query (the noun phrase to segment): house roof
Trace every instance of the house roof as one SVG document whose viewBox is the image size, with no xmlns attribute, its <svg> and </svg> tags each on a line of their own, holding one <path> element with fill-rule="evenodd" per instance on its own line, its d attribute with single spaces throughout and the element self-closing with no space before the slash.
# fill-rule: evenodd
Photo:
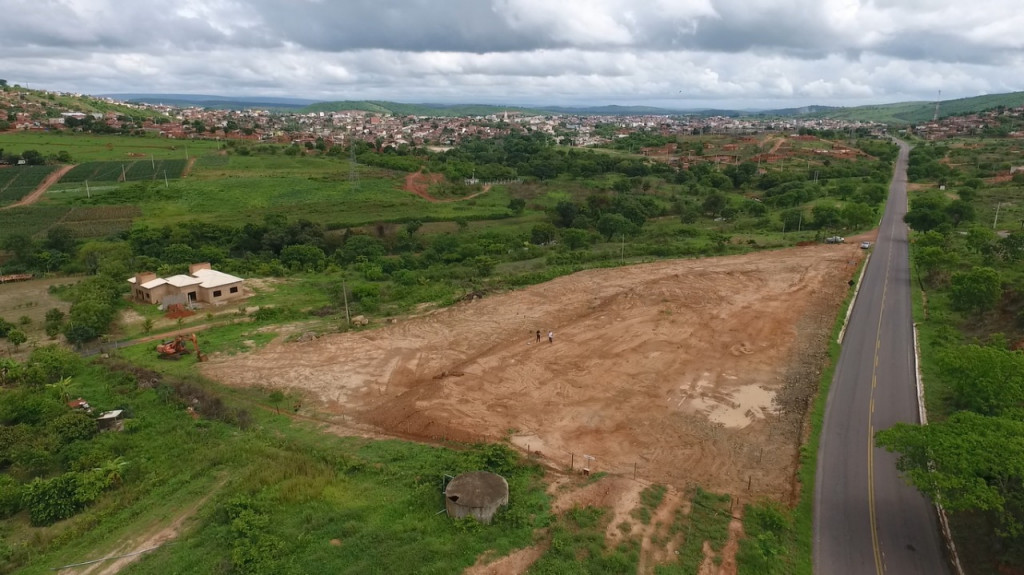
<svg viewBox="0 0 1024 575">
<path fill-rule="evenodd" d="M 166 278 L 166 283 L 176 287 L 185 287 L 200 284 L 202 280 L 199 278 L 183 274 L 179 274 Z"/>
<path fill-rule="evenodd" d="M 138 286 L 145 289 L 151 289 L 159 286 L 168 283 L 165 279 L 161 278 L 158 278 L 145 282 Z M 127 280 L 134 285 L 137 281 L 136 277 L 132 277 Z"/>
<path fill-rule="evenodd" d="M 201 280 L 200 287 L 207 288 L 215 288 L 243 281 L 241 278 L 215 270 L 209 269 L 201 269 L 195 271 L 193 275 Z"/>
<path fill-rule="evenodd" d="M 158 278 L 142 283 L 139 287 L 146 289 L 151 289 L 166 284 L 179 288 L 198 285 L 203 288 L 216 288 L 240 282 L 244 279 L 212 269 L 198 269 L 191 275 L 178 274 L 167 278 Z M 137 281 L 137 277 L 132 277 L 126 280 L 134 285 Z"/>
<path fill-rule="evenodd" d="M 114 410 L 108 411 L 103 413 L 96 418 L 102 420 L 111 419 L 115 419 L 121 416 L 124 410 Z"/>
</svg>

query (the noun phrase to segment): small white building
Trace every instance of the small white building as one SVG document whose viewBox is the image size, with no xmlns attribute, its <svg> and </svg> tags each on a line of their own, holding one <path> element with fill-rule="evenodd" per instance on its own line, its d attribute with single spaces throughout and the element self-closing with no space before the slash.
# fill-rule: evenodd
<svg viewBox="0 0 1024 575">
<path fill-rule="evenodd" d="M 161 279 L 151 272 L 142 272 L 127 280 L 132 286 L 132 298 L 140 302 L 159 304 L 166 298 L 173 297 L 183 302 L 194 303 L 198 302 L 215 304 L 244 297 L 243 279 L 235 276 L 212 269 L 208 262 L 189 265 L 189 275 L 180 274 Z"/>
</svg>

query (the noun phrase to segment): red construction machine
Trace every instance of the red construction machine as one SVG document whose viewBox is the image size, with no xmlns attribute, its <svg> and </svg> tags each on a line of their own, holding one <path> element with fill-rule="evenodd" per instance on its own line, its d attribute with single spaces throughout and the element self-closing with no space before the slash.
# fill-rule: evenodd
<svg viewBox="0 0 1024 575">
<path fill-rule="evenodd" d="M 206 360 L 206 355 L 201 352 L 196 335 L 193 333 L 187 336 L 183 335 L 178 335 L 173 339 L 157 344 L 156 349 L 159 359 L 178 360 L 183 356 L 190 353 L 186 345 L 190 341 L 195 352 L 197 360 L 201 362 Z"/>
</svg>

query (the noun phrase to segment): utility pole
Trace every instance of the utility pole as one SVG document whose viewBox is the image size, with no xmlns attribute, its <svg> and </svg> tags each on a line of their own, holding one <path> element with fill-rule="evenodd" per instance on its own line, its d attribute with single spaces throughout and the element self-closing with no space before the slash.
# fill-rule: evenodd
<svg viewBox="0 0 1024 575">
<path fill-rule="evenodd" d="M 995 215 L 992 228 L 995 229 L 997 225 L 998 218 L 1000 209 L 1002 204 L 1002 202 L 997 203 L 997 208 L 995 212 Z"/>
<path fill-rule="evenodd" d="M 85 180 L 85 184 L 87 193 L 87 198 L 91 198 L 91 193 L 89 187 L 88 180 Z"/>
<path fill-rule="evenodd" d="M 168 188 L 169 188 L 168 178 L 167 177 L 166 170 L 164 170 L 165 189 Z"/>
<path fill-rule="evenodd" d="M 351 325 L 351 320 L 348 302 L 347 297 L 347 288 L 345 280 L 342 280 L 343 286 L 343 295 L 346 317 L 347 325 Z"/>
</svg>

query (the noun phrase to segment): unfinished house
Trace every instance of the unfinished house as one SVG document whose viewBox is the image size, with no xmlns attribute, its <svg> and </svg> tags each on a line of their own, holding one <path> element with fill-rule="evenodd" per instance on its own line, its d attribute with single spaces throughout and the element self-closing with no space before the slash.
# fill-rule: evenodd
<svg viewBox="0 0 1024 575">
<path fill-rule="evenodd" d="M 244 297 L 243 279 L 229 274 L 213 270 L 209 263 L 190 264 L 188 275 L 180 274 L 161 279 L 151 272 L 142 272 L 127 280 L 132 284 L 132 297 L 137 301 L 145 303 L 160 304 L 169 302 L 189 305 L 198 303 L 218 304 Z"/>
</svg>

